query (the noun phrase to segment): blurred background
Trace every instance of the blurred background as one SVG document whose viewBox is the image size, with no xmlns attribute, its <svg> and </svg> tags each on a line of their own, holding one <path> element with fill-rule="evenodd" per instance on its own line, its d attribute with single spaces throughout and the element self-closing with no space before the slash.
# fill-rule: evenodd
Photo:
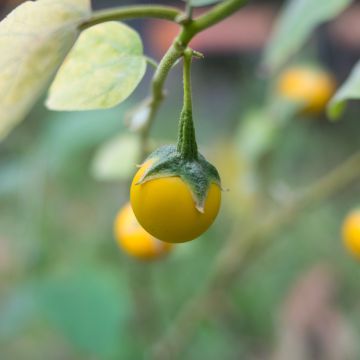
<svg viewBox="0 0 360 360">
<path fill-rule="evenodd" d="M 181 307 L 206 280 L 215 258 L 228 238 L 232 224 L 261 223 L 264 209 L 275 209 L 309 184 L 342 162 L 359 148 L 360 108 L 358 102 L 351 103 L 341 121 L 334 123 L 327 120 L 325 115 L 310 116 L 301 113 L 291 118 L 273 140 L 271 149 L 255 172 L 243 156 L 241 139 L 253 139 L 241 126 L 255 114 L 261 117 L 268 102 L 269 79 L 259 63 L 283 1 L 254 1 L 229 19 L 202 34 L 193 41 L 193 47 L 206 55 L 204 60 L 193 62 L 194 107 L 197 135 L 201 150 L 218 167 L 225 189 L 222 210 L 214 226 L 198 240 L 177 246 L 170 255 L 160 261 L 144 262 L 130 257 L 118 248 L 113 235 L 113 221 L 118 210 L 128 201 L 130 180 L 135 168 L 135 160 L 130 161 L 130 171 L 119 160 L 120 176 L 113 180 L 106 177 L 96 164 L 97 155 L 103 144 L 120 135 L 132 141 L 124 119 L 126 112 L 147 95 L 153 70 L 149 67 L 145 78 L 132 96 L 120 106 L 110 110 L 85 112 L 50 112 L 39 102 L 25 121 L 0 144 L 0 360 L 71 359 L 140 359 L 170 325 Z M 360 359 L 360 303 L 359 264 L 342 248 L 341 225 L 347 213 L 360 204 L 360 185 L 358 181 L 331 198 L 300 213 L 295 222 L 277 233 L 271 247 L 252 262 L 243 276 L 225 291 L 226 299 L 198 327 L 179 359 L 224 359 L 327 360 Z M 341 85 L 360 56 L 360 1 L 355 1 L 348 9 L 333 20 L 318 27 L 294 60 L 305 60 L 319 64 L 330 72 Z M 181 65 L 172 70 L 166 85 L 168 95 L 152 130 L 154 144 L 176 141 L 178 118 L 182 103 Z M 141 33 L 146 53 L 159 61 L 176 34 L 177 27 L 162 20 L 128 22 Z M 93 0 L 93 8 L 100 8 L 135 3 L 135 1 Z M 4 16 L 22 1 L 2 0 L 0 4 L 0 18 Z M 122 148 L 118 158 L 135 159 L 131 145 Z M 162 1 L 166 4 L 183 7 L 182 1 Z M 241 242 L 240 230 L 236 235 Z"/>
</svg>

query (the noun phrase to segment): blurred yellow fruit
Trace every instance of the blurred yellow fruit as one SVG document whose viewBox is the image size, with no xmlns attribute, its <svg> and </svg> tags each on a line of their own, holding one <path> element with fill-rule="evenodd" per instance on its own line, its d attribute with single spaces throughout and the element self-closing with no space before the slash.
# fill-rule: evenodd
<svg viewBox="0 0 360 360">
<path fill-rule="evenodd" d="M 114 227 L 115 237 L 118 244 L 121 249 L 128 254 L 134 257 L 145 260 L 153 260 L 161 257 L 168 253 L 172 249 L 172 245 L 161 241 L 153 237 L 142 228 L 136 219 L 130 204 L 128 202 L 118 213 L 115 220 Z"/>
<path fill-rule="evenodd" d="M 326 105 L 336 90 L 336 83 L 334 77 L 329 73 L 318 68 L 307 66 L 296 66 L 288 69 L 281 73 L 277 85 L 277 90 L 280 96 L 287 100 L 297 102 L 303 104 L 302 112 L 309 114 L 317 114 L 324 110 Z"/>
<path fill-rule="evenodd" d="M 349 251 L 351 253 L 360 260 L 360 210 L 354 210 L 345 218 L 342 229 L 342 234 L 344 242 L 346 247 Z"/>
</svg>

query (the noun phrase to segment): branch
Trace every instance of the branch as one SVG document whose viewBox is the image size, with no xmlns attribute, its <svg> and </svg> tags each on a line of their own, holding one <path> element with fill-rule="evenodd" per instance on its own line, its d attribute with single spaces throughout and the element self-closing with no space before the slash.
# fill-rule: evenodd
<svg viewBox="0 0 360 360">
<path fill-rule="evenodd" d="M 137 340 L 141 345 L 142 348 L 147 348 L 154 340 L 159 332 L 160 324 L 158 314 L 159 314 L 155 297 L 153 285 L 153 269 L 150 264 L 137 262 L 132 259 L 128 259 L 125 269 L 129 284 L 129 288 L 132 296 L 134 311 L 134 324 L 138 339 Z"/>
<path fill-rule="evenodd" d="M 247 0 L 234 0 L 222 2 L 203 15 L 199 17 L 192 23 L 192 27 L 196 34 L 212 26 L 230 16 L 247 3 Z"/>
<path fill-rule="evenodd" d="M 150 103 L 150 110 L 148 119 L 146 125 L 143 129 L 141 134 L 142 154 L 146 154 L 148 147 L 148 139 L 150 130 L 158 111 L 164 97 L 164 84 L 169 72 L 178 59 L 182 57 L 184 52 L 192 38 L 198 33 L 219 22 L 242 7 L 246 1 L 244 0 L 228 0 L 219 5 L 214 7 L 205 14 L 194 20 L 189 19 L 187 15 L 183 16 L 185 21 L 182 25 L 182 29 L 169 48 L 161 61 L 153 77 L 152 84 L 152 99 Z M 178 16 L 177 18 L 178 22 L 181 16 Z"/>
<path fill-rule="evenodd" d="M 184 348 L 196 329 L 199 322 L 205 318 L 213 308 L 219 297 L 234 284 L 256 257 L 267 249 L 275 239 L 271 237 L 277 232 L 294 221 L 299 213 L 308 206 L 313 205 L 330 197 L 356 180 L 360 178 L 360 152 L 357 152 L 341 165 L 322 178 L 292 201 L 285 205 L 279 210 L 271 214 L 260 224 L 256 223 L 239 239 L 241 232 L 238 225 L 234 226 L 232 233 L 227 243 L 215 261 L 212 272 L 203 286 L 183 308 L 167 333 L 158 342 L 153 349 L 153 359 L 160 360 L 169 358 L 174 359 Z"/>
<path fill-rule="evenodd" d="M 84 30 L 88 28 L 97 24 L 109 21 L 113 21 L 126 20 L 137 18 L 152 18 L 163 19 L 171 21 L 175 21 L 178 16 L 183 13 L 178 9 L 173 7 L 157 5 L 140 5 L 138 6 L 129 6 L 96 11 L 92 15 L 89 19 L 80 24 L 80 30 Z"/>
</svg>

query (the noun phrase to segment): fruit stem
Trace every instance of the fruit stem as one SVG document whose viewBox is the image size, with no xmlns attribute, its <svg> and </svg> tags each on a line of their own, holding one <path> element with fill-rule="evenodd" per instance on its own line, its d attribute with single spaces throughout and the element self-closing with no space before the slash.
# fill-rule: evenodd
<svg viewBox="0 0 360 360">
<path fill-rule="evenodd" d="M 183 74 L 184 96 L 183 106 L 180 117 L 179 124 L 179 128 L 177 149 L 183 158 L 187 160 L 198 160 L 198 151 L 195 134 L 195 130 L 193 122 L 192 105 L 191 75 L 191 65 L 193 54 L 193 49 L 188 48 L 184 51 L 183 60 Z"/>
</svg>

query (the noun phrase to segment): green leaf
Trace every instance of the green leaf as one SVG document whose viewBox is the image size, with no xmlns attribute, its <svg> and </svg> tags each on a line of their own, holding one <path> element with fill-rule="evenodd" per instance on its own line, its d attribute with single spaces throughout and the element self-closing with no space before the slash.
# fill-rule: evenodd
<svg viewBox="0 0 360 360">
<path fill-rule="evenodd" d="M 255 164 L 273 147 L 281 128 L 277 122 L 270 118 L 264 109 L 253 110 L 244 115 L 235 136 L 235 143 L 238 153 L 243 157 L 251 164 Z"/>
<path fill-rule="evenodd" d="M 335 17 L 347 7 L 353 0 L 327 0 L 325 5 L 323 1 L 305 0 L 289 0 L 283 9 L 272 36 L 266 49 L 263 62 L 266 69 L 270 71 L 275 71 L 281 67 L 304 43 L 311 33 L 318 25 Z"/>
<path fill-rule="evenodd" d="M 210 5 L 215 3 L 223 1 L 224 0 L 189 0 L 190 4 L 194 7 L 198 7 Z M 187 2 L 187 0 L 183 0 L 186 2 Z"/>
<path fill-rule="evenodd" d="M 327 109 L 328 114 L 331 119 L 336 119 L 341 116 L 345 108 L 346 104 L 346 100 L 351 99 L 360 99 L 360 60 L 353 69 L 350 75 L 345 82 L 339 89 L 329 103 Z"/>
<path fill-rule="evenodd" d="M 140 152 L 139 140 L 137 136 L 133 135 L 121 135 L 106 143 L 99 149 L 95 156 L 92 167 L 92 172 L 95 178 L 99 180 L 127 180 L 134 173 L 136 164 L 139 160 Z"/>
<path fill-rule="evenodd" d="M 46 104 L 52 110 L 87 110 L 113 107 L 127 98 L 135 89 L 145 74 L 146 66 L 146 60 L 143 54 L 142 42 L 137 32 L 126 25 L 116 22 L 108 22 L 93 27 L 83 32 L 78 41 L 60 69 L 51 87 Z"/>
<path fill-rule="evenodd" d="M 124 341 L 126 337 L 124 323 L 128 317 L 130 305 L 127 289 L 119 286 L 120 280 L 112 271 L 93 267 L 54 275 L 44 282 L 38 292 L 39 302 L 46 318 L 70 340 L 73 345 L 91 354 L 102 356 L 113 356 L 125 345 Z"/>
<path fill-rule="evenodd" d="M 48 85 L 64 58 L 75 42 L 79 34 L 78 24 L 91 13 L 89 0 L 39 0 L 35 2 L 28 1 L 18 7 L 6 18 L 0 24 L 0 139 L 4 138 L 27 114 Z"/>
</svg>

